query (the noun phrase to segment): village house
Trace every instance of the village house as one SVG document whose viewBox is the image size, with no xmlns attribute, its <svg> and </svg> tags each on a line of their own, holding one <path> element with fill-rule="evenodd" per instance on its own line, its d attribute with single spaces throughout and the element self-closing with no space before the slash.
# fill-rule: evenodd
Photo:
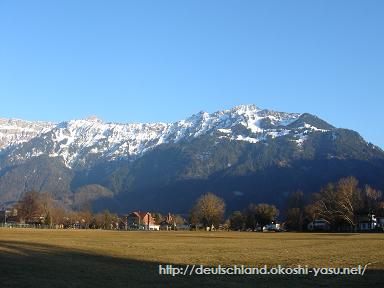
<svg viewBox="0 0 384 288">
<path fill-rule="evenodd" d="M 10 223 L 16 223 L 18 222 L 17 215 L 18 217 L 17 210 L 18 209 L 12 208 L 4 208 L 0 210 L 0 222 L 5 224 Z"/>
<path fill-rule="evenodd" d="M 371 231 L 375 229 L 377 225 L 377 220 L 374 214 L 368 214 L 366 215 L 359 215 L 357 220 L 358 220 L 357 230 L 360 231 Z"/>
<path fill-rule="evenodd" d="M 127 228 L 130 230 L 159 230 L 160 226 L 155 224 L 155 220 L 152 216 L 150 212 L 144 212 L 136 211 L 128 214 L 126 224 L 127 222 Z"/>
</svg>

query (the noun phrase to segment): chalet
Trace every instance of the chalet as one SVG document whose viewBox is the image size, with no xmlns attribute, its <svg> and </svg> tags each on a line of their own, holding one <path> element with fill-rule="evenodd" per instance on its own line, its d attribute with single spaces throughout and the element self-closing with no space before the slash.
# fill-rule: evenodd
<svg viewBox="0 0 384 288">
<path fill-rule="evenodd" d="M 155 221 L 150 212 L 143 212 L 137 211 L 139 212 L 132 212 L 127 215 L 127 225 L 128 229 L 133 230 L 159 230 L 159 225 L 155 225 Z"/>
</svg>

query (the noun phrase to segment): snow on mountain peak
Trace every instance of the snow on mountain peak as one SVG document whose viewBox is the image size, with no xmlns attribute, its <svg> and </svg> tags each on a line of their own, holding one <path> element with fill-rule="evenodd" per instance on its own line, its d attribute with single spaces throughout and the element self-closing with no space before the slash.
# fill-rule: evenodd
<svg viewBox="0 0 384 288">
<path fill-rule="evenodd" d="M 15 145 L 28 141 L 40 134 L 49 131 L 55 124 L 48 122 L 35 122 L 22 120 L 18 119 L 14 119 L 0 118 L 0 151 L 9 147 Z"/>
<path fill-rule="evenodd" d="M 140 156 L 147 151 L 163 143 L 175 143 L 205 135 L 213 135 L 233 141 L 245 141 L 251 143 L 257 143 L 269 137 L 273 138 L 283 136 L 293 132 L 287 126 L 299 118 L 300 114 L 278 112 L 260 109 L 254 105 L 241 105 L 228 110 L 219 111 L 212 113 L 200 112 L 186 119 L 171 123 L 135 123 L 127 124 L 105 123 L 98 118 L 93 116 L 82 120 L 73 120 L 56 124 L 40 122 L 19 122 L 12 124 L 16 127 L 11 134 L 6 128 L 6 121 L 0 121 L 0 139 L 3 143 L 0 149 L 14 145 L 14 150 L 10 155 L 16 159 L 22 159 L 43 154 L 53 157 L 62 157 L 63 161 L 68 167 L 83 166 L 91 161 L 100 160 L 129 159 Z M 305 140 L 305 135 L 313 128 L 295 127 L 296 134 L 300 144 Z"/>
</svg>

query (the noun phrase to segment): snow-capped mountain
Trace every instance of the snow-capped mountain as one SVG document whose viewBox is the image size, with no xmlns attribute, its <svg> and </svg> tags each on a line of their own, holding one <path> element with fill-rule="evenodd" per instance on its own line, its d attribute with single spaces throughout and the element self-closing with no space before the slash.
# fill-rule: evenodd
<svg viewBox="0 0 384 288">
<path fill-rule="evenodd" d="M 26 142 L 37 136 L 47 132 L 55 126 L 54 124 L 47 122 L 34 122 L 15 119 L 8 119 L 0 118 L 0 150 L 3 150 L 10 146 L 14 146 L 18 144 Z"/>
<path fill-rule="evenodd" d="M 294 113 L 286 113 L 260 109 L 254 105 L 241 105 L 229 110 L 220 111 L 210 114 L 205 112 L 201 112 L 186 119 L 172 123 L 119 124 L 115 123 L 105 123 L 95 117 L 79 120 L 73 120 L 56 124 L 41 122 L 30 122 L 18 120 L 0 120 L 0 151 L 8 149 L 8 161 L 21 161 L 44 154 L 53 157 L 61 157 L 66 167 L 85 167 L 89 161 L 100 160 L 134 159 L 151 149 L 161 144 L 168 143 L 176 143 L 189 140 L 204 135 L 211 135 L 235 141 L 244 141 L 252 143 L 256 143 L 266 139 L 289 135 L 300 145 L 305 141 L 307 134 L 316 131 L 329 131 L 323 127 L 316 127 L 311 121 L 303 122 L 298 125 L 291 125 L 300 119 L 303 115 Z"/>
<path fill-rule="evenodd" d="M 298 190 L 310 193 L 341 177 L 353 176 L 365 183 L 384 190 L 384 151 L 378 147 L 366 142 L 356 131 L 336 128 L 316 116 L 309 114 L 286 113 L 260 109 L 253 105 L 244 105 L 212 113 L 200 112 L 186 119 L 172 123 L 126 124 L 106 123 L 94 117 L 57 123 L 33 122 L 3 119 L 0 122 L 0 203 L 18 201 L 24 192 L 33 190 L 51 193 L 58 200 L 73 207 L 92 204 L 95 210 L 108 208 L 113 211 L 124 213 L 132 209 L 151 209 L 155 211 L 173 211 L 178 208 L 180 213 L 188 211 L 198 195 L 211 191 L 223 197 L 232 210 L 240 210 L 251 202 L 283 204 L 286 194 Z"/>
</svg>

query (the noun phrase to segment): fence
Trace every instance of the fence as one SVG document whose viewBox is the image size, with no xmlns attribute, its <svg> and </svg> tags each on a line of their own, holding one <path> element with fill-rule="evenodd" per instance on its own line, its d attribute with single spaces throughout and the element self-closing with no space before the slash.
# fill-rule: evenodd
<svg viewBox="0 0 384 288">
<path fill-rule="evenodd" d="M 0 227 L 3 228 L 28 228 L 45 229 L 49 229 L 56 228 L 49 225 L 37 224 L 29 224 L 11 223 L 0 223 Z"/>
</svg>

